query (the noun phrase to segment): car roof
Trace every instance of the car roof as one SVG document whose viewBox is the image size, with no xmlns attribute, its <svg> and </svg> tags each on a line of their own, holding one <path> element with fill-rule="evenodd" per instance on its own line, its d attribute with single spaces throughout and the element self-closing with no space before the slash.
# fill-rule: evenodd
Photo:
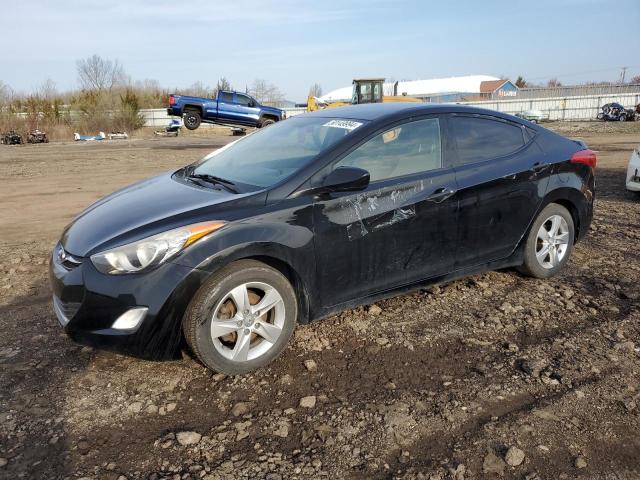
<svg viewBox="0 0 640 480">
<path fill-rule="evenodd" d="M 490 110 L 456 104 L 394 102 L 392 103 L 377 103 L 358 105 L 352 105 L 334 108 L 328 108 L 304 114 L 304 116 L 311 116 L 333 118 L 353 119 L 369 121 L 380 120 L 386 119 L 390 117 L 400 117 L 427 114 L 458 112 L 456 113 L 485 114 L 516 120 L 514 117 Z"/>
</svg>

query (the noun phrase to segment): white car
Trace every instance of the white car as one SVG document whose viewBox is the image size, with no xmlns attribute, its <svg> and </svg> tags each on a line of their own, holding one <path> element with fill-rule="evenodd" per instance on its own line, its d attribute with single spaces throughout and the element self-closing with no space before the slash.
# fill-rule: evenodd
<svg viewBox="0 0 640 480">
<path fill-rule="evenodd" d="M 633 152 L 631 156 L 627 172 L 626 183 L 626 188 L 631 191 L 634 191 L 640 193 L 640 146 L 638 146 Z"/>
<path fill-rule="evenodd" d="M 529 110 L 521 112 L 514 114 L 519 117 L 530 121 L 534 123 L 538 123 L 542 121 L 546 121 L 549 120 L 549 114 L 538 110 Z"/>
</svg>

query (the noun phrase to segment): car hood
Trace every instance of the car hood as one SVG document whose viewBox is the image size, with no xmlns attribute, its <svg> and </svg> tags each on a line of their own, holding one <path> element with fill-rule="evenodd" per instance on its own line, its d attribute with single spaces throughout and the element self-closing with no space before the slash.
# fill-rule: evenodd
<svg viewBox="0 0 640 480">
<path fill-rule="evenodd" d="M 156 224 L 162 225 L 166 223 L 165 230 L 180 226 L 176 217 L 190 212 L 194 214 L 193 222 L 202 221 L 196 217 L 198 213 L 205 215 L 207 210 L 218 205 L 251 194 L 234 194 L 224 191 L 193 186 L 174 179 L 171 172 L 138 182 L 115 192 L 97 201 L 78 215 L 65 229 L 61 242 L 66 251 L 74 255 L 83 257 L 93 253 L 95 249 L 139 228 Z M 157 232 L 145 229 L 144 238 Z M 184 224 L 193 223 L 185 218 Z"/>
</svg>

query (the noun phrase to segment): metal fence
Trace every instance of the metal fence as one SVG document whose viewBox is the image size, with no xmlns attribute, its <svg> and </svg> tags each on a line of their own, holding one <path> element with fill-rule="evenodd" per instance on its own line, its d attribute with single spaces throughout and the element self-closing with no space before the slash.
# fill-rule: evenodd
<svg viewBox="0 0 640 480">
<path fill-rule="evenodd" d="M 548 87 L 524 88 L 517 89 L 516 99 L 545 98 L 569 97 L 580 96 L 614 95 L 615 96 L 632 93 L 636 93 L 640 92 L 640 84 L 634 84 L 612 85 L 600 84 L 602 85 L 584 85 L 570 86 Z"/>
<path fill-rule="evenodd" d="M 617 102 L 628 108 L 634 107 L 640 103 L 640 88 L 633 93 L 598 95 L 591 95 L 545 98 L 518 99 L 512 100 L 495 100 L 471 102 L 456 102 L 461 104 L 485 108 L 511 114 L 515 114 L 530 110 L 539 110 L 551 120 L 594 120 L 600 111 L 602 106 L 608 103 Z"/>
</svg>

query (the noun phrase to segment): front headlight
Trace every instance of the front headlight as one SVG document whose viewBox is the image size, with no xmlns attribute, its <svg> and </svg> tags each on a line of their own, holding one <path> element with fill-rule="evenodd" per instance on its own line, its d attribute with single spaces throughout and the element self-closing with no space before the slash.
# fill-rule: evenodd
<svg viewBox="0 0 640 480">
<path fill-rule="evenodd" d="M 136 273 L 160 265 L 203 237 L 221 228 L 226 223 L 219 221 L 213 221 L 194 224 L 164 232 L 135 242 L 95 254 L 90 257 L 93 264 L 101 273 L 117 275 L 121 274 Z"/>
</svg>

